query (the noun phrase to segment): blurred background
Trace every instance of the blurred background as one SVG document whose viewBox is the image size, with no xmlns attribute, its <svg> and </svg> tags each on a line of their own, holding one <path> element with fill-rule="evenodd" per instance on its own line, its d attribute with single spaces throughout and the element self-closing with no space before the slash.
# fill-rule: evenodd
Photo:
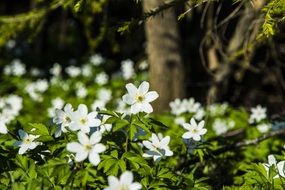
<svg viewBox="0 0 285 190">
<path fill-rule="evenodd" d="M 50 77 L 49 69 L 57 63 L 64 68 L 72 65 L 80 67 L 96 54 L 105 58 L 104 71 L 110 76 L 122 68 L 122 61 L 130 59 L 134 62 L 134 69 L 139 71 L 139 65 L 145 62 L 145 69 L 152 89 L 158 91 L 160 98 L 154 103 L 155 111 L 160 112 L 169 110 L 169 102 L 177 98 L 193 97 L 197 100 L 205 104 L 217 102 L 228 102 L 233 105 L 250 107 L 260 104 L 269 108 L 270 114 L 283 114 L 285 106 L 285 85 L 284 76 L 285 46 L 284 19 L 285 1 L 246 0 L 204 1 L 180 0 L 166 1 L 160 0 L 48 0 L 1 0 L 0 5 L 0 64 L 2 72 L 6 66 L 15 63 L 15 59 L 24 63 L 27 70 L 34 68 L 41 70 L 40 78 Z M 13 90 L 8 88 L 1 88 L 0 95 Z M 126 83 L 132 80 L 126 78 Z M 2 82 L 4 74 L 0 78 Z"/>
</svg>

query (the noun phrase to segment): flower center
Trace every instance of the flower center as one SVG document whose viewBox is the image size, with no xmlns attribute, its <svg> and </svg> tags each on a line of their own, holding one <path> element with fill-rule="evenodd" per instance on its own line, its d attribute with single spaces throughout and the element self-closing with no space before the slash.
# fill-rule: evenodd
<svg viewBox="0 0 285 190">
<path fill-rule="evenodd" d="M 64 118 L 65 122 L 70 123 L 71 121 L 70 117 L 66 116 Z"/>
<path fill-rule="evenodd" d="M 145 98 L 143 97 L 145 96 L 139 95 L 137 96 L 136 97 L 137 102 L 143 102 Z"/>
<path fill-rule="evenodd" d="M 196 134 L 197 132 L 198 134 L 198 130 L 196 128 L 192 130 L 192 133 Z"/>
<path fill-rule="evenodd" d="M 33 141 L 29 138 L 25 138 L 23 141 L 24 144 L 28 144 L 32 142 Z"/>
<path fill-rule="evenodd" d="M 84 147 L 87 152 L 88 150 L 88 152 L 92 150 L 92 145 L 90 144 L 86 144 Z"/>
<path fill-rule="evenodd" d="M 118 190 L 129 190 L 129 187 L 128 189 L 127 185 L 122 184 L 120 185 Z"/>
<path fill-rule="evenodd" d="M 87 118 L 82 118 L 81 117 L 80 122 L 82 125 L 86 125 L 88 120 Z"/>
</svg>

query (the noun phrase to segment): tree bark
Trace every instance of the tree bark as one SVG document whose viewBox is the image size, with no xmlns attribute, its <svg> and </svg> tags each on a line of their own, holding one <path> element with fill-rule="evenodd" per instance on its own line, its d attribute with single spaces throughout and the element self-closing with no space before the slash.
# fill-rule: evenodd
<svg viewBox="0 0 285 190">
<path fill-rule="evenodd" d="M 151 88 L 159 93 L 160 98 L 153 103 L 155 113 L 156 112 L 161 112 L 169 109 L 169 102 L 176 98 L 182 98 L 184 95 L 184 73 L 181 54 L 180 53 L 180 37 L 178 29 L 177 17 L 173 8 L 164 11 L 154 16 L 149 18 L 145 23 L 145 29 L 147 41 L 147 50 L 148 59 L 150 66 L 150 73 L 149 71 L 150 78 Z M 164 3 L 164 0 L 143 0 L 143 8 L 144 12 L 148 12 L 153 9 L 158 7 Z"/>
</svg>

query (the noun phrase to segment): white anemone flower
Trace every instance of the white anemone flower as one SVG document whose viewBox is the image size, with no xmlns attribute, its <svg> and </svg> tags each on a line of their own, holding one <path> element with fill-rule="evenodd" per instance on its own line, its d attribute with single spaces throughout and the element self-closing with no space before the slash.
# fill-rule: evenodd
<svg viewBox="0 0 285 190">
<path fill-rule="evenodd" d="M 70 125 L 70 129 L 74 131 L 79 130 L 80 130 L 85 133 L 89 133 L 90 131 L 90 127 L 98 127 L 101 123 L 101 122 L 97 117 L 96 119 L 97 113 L 96 111 L 95 111 L 88 113 L 88 109 L 86 105 L 82 104 L 81 103 L 78 107 L 78 110 L 73 113 L 72 121 L 73 121 Z"/>
<path fill-rule="evenodd" d="M 58 109 L 55 110 L 55 117 L 53 118 L 53 122 L 58 125 L 59 125 L 55 134 L 56 138 L 57 137 L 61 136 L 62 132 L 67 132 L 66 127 L 69 127 L 72 122 L 73 113 L 73 109 L 71 104 L 66 104 L 64 108 L 64 110 Z"/>
<path fill-rule="evenodd" d="M 152 91 L 148 92 L 149 88 L 149 83 L 145 81 L 144 82 L 143 81 L 137 89 L 132 83 L 127 84 L 126 87 L 128 94 L 125 94 L 122 98 L 124 102 L 130 105 L 131 105 L 131 113 L 135 114 L 141 112 L 149 113 L 153 112 L 153 109 L 150 103 L 151 102 L 158 98 L 159 95 L 158 94 L 156 91 Z"/>
<path fill-rule="evenodd" d="M 102 72 L 98 74 L 95 79 L 95 82 L 100 85 L 103 85 L 107 83 L 109 79 L 108 75 L 104 72 Z"/>
<path fill-rule="evenodd" d="M 22 141 L 16 141 L 14 145 L 17 147 L 21 147 L 20 148 L 18 152 L 20 154 L 24 154 L 26 151 L 31 150 L 36 148 L 40 143 L 35 141 L 34 140 L 40 136 L 38 135 L 34 135 L 28 134 L 24 131 L 20 129 L 18 132 L 19 135 Z"/>
<path fill-rule="evenodd" d="M 190 121 L 190 123 L 184 123 L 183 126 L 188 131 L 184 133 L 182 137 L 185 139 L 191 139 L 191 138 L 195 141 L 199 141 L 201 140 L 201 136 L 205 134 L 207 131 L 207 129 L 203 128 L 205 124 L 204 120 L 203 120 L 197 124 L 194 118 L 193 117 Z"/>
<path fill-rule="evenodd" d="M 268 132 L 271 128 L 272 127 L 271 124 L 267 123 L 264 123 L 257 125 L 257 128 L 259 132 L 264 133 Z"/>
<path fill-rule="evenodd" d="M 101 140 L 102 136 L 101 132 L 97 131 L 90 136 L 90 138 L 85 134 L 82 132 L 78 132 L 78 139 L 79 143 L 77 142 L 72 142 L 67 144 L 67 150 L 71 152 L 76 153 L 75 157 L 75 161 L 78 162 L 85 160 L 88 156 L 89 162 L 96 166 L 100 163 L 101 160 L 100 159 L 99 153 L 105 152 L 106 148 L 103 144 L 99 143 Z"/>
<path fill-rule="evenodd" d="M 251 114 L 249 119 L 249 123 L 251 124 L 255 122 L 257 123 L 263 120 L 264 119 L 266 119 L 266 113 L 267 109 L 262 107 L 263 106 L 257 105 L 257 107 L 253 108 L 251 108 Z"/>
<path fill-rule="evenodd" d="M 141 184 L 137 182 L 133 182 L 133 177 L 134 179 L 132 172 L 128 171 L 125 171 L 120 177 L 120 179 L 119 179 L 114 176 L 109 176 L 108 179 L 108 185 L 110 185 L 106 188 L 103 189 L 105 190 L 139 190 L 143 187 L 142 186 Z"/>
<path fill-rule="evenodd" d="M 274 155 L 269 155 L 268 158 L 268 163 L 263 164 L 263 166 L 264 166 L 267 173 L 267 177 L 269 174 L 269 168 L 272 166 L 274 166 L 275 170 L 276 168 L 279 175 L 274 176 L 274 178 L 279 178 L 280 176 L 284 178 L 285 178 L 284 169 L 285 161 L 281 161 L 277 163 L 276 158 L 275 159 Z"/>
<path fill-rule="evenodd" d="M 102 133 L 106 132 L 104 131 L 110 132 L 112 128 L 112 124 L 110 124 L 106 123 L 107 119 L 111 117 L 107 115 L 103 115 L 101 120 L 100 131 Z"/>
<path fill-rule="evenodd" d="M 134 68 L 134 62 L 131 60 L 130 59 L 122 61 L 121 65 L 121 69 L 123 77 L 126 80 L 128 80 L 133 77 L 135 73 Z"/>
<path fill-rule="evenodd" d="M 172 156 L 173 154 L 168 145 L 170 141 L 170 137 L 168 136 L 164 137 L 160 134 L 157 135 L 153 133 L 151 137 L 148 141 L 143 141 L 143 145 L 147 148 L 149 149 L 143 155 L 143 157 L 153 157 L 154 161 L 159 161 L 162 157 L 167 156 Z"/>
</svg>

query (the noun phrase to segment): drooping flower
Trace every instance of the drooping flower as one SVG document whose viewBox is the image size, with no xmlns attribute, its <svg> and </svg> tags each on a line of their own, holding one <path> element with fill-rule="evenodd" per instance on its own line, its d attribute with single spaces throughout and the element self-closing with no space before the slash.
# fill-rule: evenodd
<svg viewBox="0 0 285 190">
<path fill-rule="evenodd" d="M 39 137 L 38 135 L 34 135 L 28 134 L 24 131 L 23 130 L 19 130 L 18 133 L 22 141 L 16 141 L 14 145 L 17 147 L 21 147 L 20 148 L 18 152 L 20 154 L 24 154 L 26 151 L 31 150 L 36 148 L 40 143 L 35 141 L 34 140 Z"/>
<path fill-rule="evenodd" d="M 200 141 L 201 140 L 201 136 L 205 134 L 207 131 L 208 130 L 204 128 L 205 123 L 204 120 L 203 120 L 197 124 L 194 118 L 193 117 L 190 121 L 190 123 L 184 123 L 183 126 L 188 131 L 184 133 L 182 137 L 185 139 L 191 139 L 191 138 L 196 141 Z"/>
<path fill-rule="evenodd" d="M 167 156 L 172 156 L 173 154 L 168 145 L 170 141 L 170 137 L 168 136 L 164 137 L 160 134 L 157 135 L 153 133 L 151 137 L 148 141 L 143 141 L 143 145 L 147 148 L 149 149 L 143 155 L 143 157 L 153 157 L 154 161 L 159 161 L 162 157 Z"/>
<path fill-rule="evenodd" d="M 258 105 L 257 107 L 253 108 L 251 108 L 251 114 L 249 119 L 249 123 L 251 124 L 256 122 L 257 123 L 263 120 L 264 119 L 266 119 L 266 113 L 267 109 L 262 107 L 263 106 Z"/>
<path fill-rule="evenodd" d="M 152 91 L 148 92 L 149 88 L 149 83 L 145 81 L 144 82 L 143 81 L 137 89 L 132 83 L 127 84 L 126 87 L 128 94 L 125 94 L 122 98 L 124 102 L 130 105 L 131 105 L 131 113 L 135 114 L 141 112 L 149 113 L 153 112 L 153 109 L 150 103 L 151 102 L 158 98 L 159 95 L 158 94 L 156 91 Z"/>
<path fill-rule="evenodd" d="M 55 137 L 60 137 L 62 132 L 67 132 L 66 127 L 69 127 L 72 122 L 73 114 L 73 109 L 71 104 L 66 104 L 64 108 L 64 110 L 58 109 L 55 110 L 55 117 L 53 118 L 53 122 L 58 125 L 59 125 L 55 134 Z"/>
<path fill-rule="evenodd" d="M 112 124 L 106 123 L 107 119 L 111 117 L 107 115 L 103 115 L 101 119 L 100 130 L 101 133 L 104 133 L 105 131 L 109 131 L 107 132 L 111 131 L 112 127 Z"/>
<path fill-rule="evenodd" d="M 102 136 L 101 132 L 97 131 L 90 136 L 90 138 L 84 133 L 82 132 L 78 132 L 78 139 L 79 143 L 77 142 L 72 142 L 67 144 L 67 150 L 71 152 L 76 153 L 75 157 L 75 161 L 78 162 L 80 162 L 84 160 L 88 157 L 89 161 L 94 165 L 97 166 L 100 162 L 101 161 L 100 158 L 99 153 L 105 152 L 106 148 L 102 143 L 98 143 L 101 141 L 102 137 Z"/>
<path fill-rule="evenodd" d="M 137 182 L 133 182 L 133 177 L 134 179 L 132 172 L 128 171 L 125 171 L 120 177 L 120 179 L 119 179 L 114 176 L 109 176 L 108 179 L 108 185 L 110 185 L 106 188 L 103 189 L 105 190 L 139 190 L 143 187 L 142 186 L 141 184 Z"/>
<path fill-rule="evenodd" d="M 98 127 L 101 123 L 101 122 L 97 117 L 96 119 L 97 113 L 96 111 L 95 111 L 88 113 L 88 109 L 86 105 L 82 104 L 81 103 L 78 107 L 77 111 L 73 112 L 72 117 L 72 121 L 73 121 L 70 125 L 70 129 L 74 131 L 79 130 L 80 130 L 85 133 L 89 133 L 90 131 L 90 127 Z"/>
<path fill-rule="evenodd" d="M 284 178 L 285 178 L 285 174 L 284 171 L 285 161 L 281 161 L 277 163 L 276 158 L 275 159 L 274 155 L 269 155 L 268 158 L 268 163 L 263 164 L 264 167 L 267 173 L 267 177 L 269 174 L 269 169 L 271 166 L 275 166 L 274 167 L 278 173 L 274 178 L 279 178 L 280 176 Z"/>
</svg>

